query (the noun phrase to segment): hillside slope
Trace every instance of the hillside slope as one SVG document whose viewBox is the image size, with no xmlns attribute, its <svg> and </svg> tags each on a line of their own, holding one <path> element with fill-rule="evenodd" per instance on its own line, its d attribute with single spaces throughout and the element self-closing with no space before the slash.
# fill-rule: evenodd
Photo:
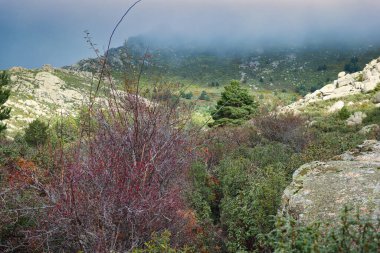
<svg viewBox="0 0 380 253">
<path fill-rule="evenodd" d="M 31 70 L 18 67 L 11 68 L 9 72 L 11 80 L 11 96 L 6 105 L 12 108 L 10 119 L 6 121 L 8 127 L 7 132 L 11 137 L 17 131 L 23 128 L 35 118 L 39 118 L 48 119 L 58 115 L 75 115 L 83 103 L 85 98 L 89 95 L 91 81 L 93 77 L 91 73 L 52 68 L 50 65 L 46 65 L 40 69 L 35 69 Z"/>
<path fill-rule="evenodd" d="M 130 38 L 122 47 L 110 49 L 109 54 L 109 61 L 114 71 L 119 72 L 129 71 L 128 65 L 139 66 L 144 54 L 148 52 L 147 56 L 144 60 L 146 66 L 143 79 L 150 80 L 160 78 L 170 81 L 195 84 L 201 86 L 206 86 L 216 82 L 226 86 L 232 79 L 240 80 L 255 89 L 289 89 L 296 90 L 303 95 L 310 91 L 314 91 L 334 79 L 337 73 L 347 68 L 351 71 L 356 71 L 363 68 L 367 62 L 380 55 L 380 47 L 369 45 L 365 47 L 350 47 L 324 46 L 318 47 L 314 46 L 287 48 L 275 48 L 271 47 L 263 48 L 254 47 L 247 49 L 239 49 L 239 48 L 224 50 L 216 48 L 197 48 L 192 45 L 172 46 L 152 45 L 143 37 Z M 86 71 L 94 71 L 98 65 L 97 59 L 84 59 L 73 65 L 65 68 Z"/>
</svg>

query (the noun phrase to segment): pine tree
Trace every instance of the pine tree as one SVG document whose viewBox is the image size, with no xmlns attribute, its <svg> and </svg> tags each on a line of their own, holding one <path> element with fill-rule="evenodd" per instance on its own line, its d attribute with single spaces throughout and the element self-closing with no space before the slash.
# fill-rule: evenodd
<svg viewBox="0 0 380 253">
<path fill-rule="evenodd" d="M 2 71 L 0 74 L 0 133 L 4 131 L 6 128 L 6 124 L 2 123 L 3 120 L 11 118 L 10 117 L 10 113 L 11 109 L 3 105 L 5 104 L 5 103 L 8 99 L 10 95 L 10 90 L 5 88 L 9 83 L 10 81 L 9 76 L 6 71 Z"/>
<path fill-rule="evenodd" d="M 255 113 L 258 106 L 257 102 L 254 101 L 253 97 L 249 94 L 247 90 L 241 87 L 238 81 L 234 80 L 229 85 L 224 88 L 225 90 L 222 92 L 220 101 L 218 100 L 216 108 L 213 112 L 213 116 L 214 122 L 211 123 L 210 126 L 237 125 L 241 124 L 246 120 L 247 120 Z"/>
</svg>

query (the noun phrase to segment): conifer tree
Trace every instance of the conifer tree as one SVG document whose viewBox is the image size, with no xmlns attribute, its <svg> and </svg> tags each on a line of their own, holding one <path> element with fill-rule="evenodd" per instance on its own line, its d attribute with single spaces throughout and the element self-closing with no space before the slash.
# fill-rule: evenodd
<svg viewBox="0 0 380 253">
<path fill-rule="evenodd" d="M 241 87 L 239 81 L 234 80 L 229 85 L 224 88 L 225 90 L 222 92 L 220 100 L 218 100 L 216 108 L 213 112 L 213 116 L 214 122 L 211 123 L 210 126 L 237 125 L 241 125 L 244 121 L 249 119 L 255 112 L 258 106 L 257 102 L 255 102 L 252 96 L 248 92 L 248 90 Z"/>
<path fill-rule="evenodd" d="M 8 73 L 6 71 L 2 71 L 1 73 L 0 71 L 0 133 L 4 131 L 6 128 L 6 126 L 2 121 L 10 118 L 10 112 L 12 110 L 4 105 L 5 103 L 8 99 L 10 95 L 10 90 L 6 88 L 10 81 Z"/>
</svg>

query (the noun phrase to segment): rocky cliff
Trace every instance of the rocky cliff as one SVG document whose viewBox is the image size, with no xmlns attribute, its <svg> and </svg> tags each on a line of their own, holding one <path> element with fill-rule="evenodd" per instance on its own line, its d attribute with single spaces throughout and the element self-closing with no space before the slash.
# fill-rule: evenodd
<svg viewBox="0 0 380 253">
<path fill-rule="evenodd" d="M 35 118 L 43 118 L 47 119 L 59 115 L 74 115 L 83 103 L 83 99 L 88 96 L 90 89 L 90 85 L 93 78 L 91 73 L 87 72 L 71 71 L 62 69 L 54 68 L 49 65 L 45 65 L 40 69 L 26 69 L 19 67 L 14 67 L 9 70 L 11 81 L 10 87 L 12 91 L 10 98 L 5 105 L 12 108 L 10 119 L 6 121 L 8 127 L 7 131 L 8 135 L 12 136 L 19 130 L 23 128 Z"/>
<path fill-rule="evenodd" d="M 354 150 L 345 153 L 328 162 L 314 162 L 303 165 L 294 173 L 292 182 L 286 189 L 283 195 L 282 202 L 282 212 L 289 214 L 303 223 L 310 223 L 318 220 L 325 221 L 333 221 L 339 217 L 340 210 L 346 205 L 355 209 L 358 209 L 361 215 L 367 215 L 373 219 L 380 218 L 380 141 L 372 140 L 368 140 Z"/>
<path fill-rule="evenodd" d="M 380 86 L 380 57 L 368 63 L 362 71 L 350 74 L 344 72 L 338 73 L 338 79 L 333 82 L 314 92 L 306 95 L 304 98 L 290 105 L 281 109 L 286 111 L 297 110 L 315 102 L 334 99 L 356 94 L 369 92 L 375 90 L 378 85 Z"/>
</svg>

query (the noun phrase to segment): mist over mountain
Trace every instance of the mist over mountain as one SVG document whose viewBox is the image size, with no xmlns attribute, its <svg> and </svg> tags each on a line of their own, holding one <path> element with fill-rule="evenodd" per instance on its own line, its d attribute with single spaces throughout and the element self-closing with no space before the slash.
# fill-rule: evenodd
<svg viewBox="0 0 380 253">
<path fill-rule="evenodd" d="M 112 47 L 120 46 L 127 38 L 147 34 L 157 42 L 170 45 L 190 44 L 195 47 L 217 48 L 221 50 L 269 45 L 278 46 L 293 46 L 333 44 L 339 47 L 343 44 L 365 46 L 379 43 L 379 33 L 380 21 L 378 17 L 380 2 L 371 0 L 359 1 L 355 0 L 315 1 L 287 0 L 280 1 L 270 0 L 224 0 L 220 1 L 208 0 L 144 0 L 135 7 L 119 28 L 113 40 Z M 83 38 L 83 31 L 88 30 L 101 51 L 104 51 L 112 29 L 125 10 L 129 7 L 132 1 L 110 0 L 106 5 L 101 0 L 84 0 L 79 2 L 72 0 L 32 0 L 6 1 L 2 0 L 0 12 L 0 56 L 7 61 L 0 61 L 0 70 L 16 65 L 27 67 L 39 67 L 47 63 L 59 66 L 71 64 L 83 58 L 94 56 Z"/>
</svg>

